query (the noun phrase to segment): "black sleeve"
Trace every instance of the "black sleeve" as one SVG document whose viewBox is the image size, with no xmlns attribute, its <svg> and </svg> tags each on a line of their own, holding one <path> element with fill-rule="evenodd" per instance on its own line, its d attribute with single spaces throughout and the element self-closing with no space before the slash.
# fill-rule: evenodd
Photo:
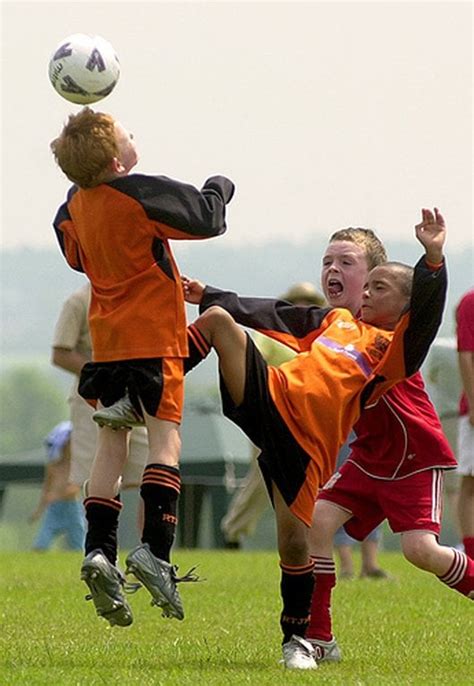
<svg viewBox="0 0 474 686">
<path fill-rule="evenodd" d="M 403 341 L 406 375 L 411 376 L 420 368 L 441 325 L 446 298 L 447 288 L 447 273 L 445 261 L 439 269 L 430 268 L 423 256 L 415 266 L 412 292 L 409 309 L 409 318 L 408 325 L 404 333 Z"/>
<path fill-rule="evenodd" d="M 283 300 L 264 298 L 240 297 L 236 293 L 220 290 L 207 285 L 205 289 L 200 307 L 200 313 L 214 305 L 218 305 L 229 312 L 238 324 L 261 332 L 270 337 L 283 343 L 297 352 L 309 350 L 312 341 L 319 331 L 325 317 L 331 309 L 314 306 L 297 306 Z M 307 337 L 312 332 L 314 336 Z"/>
<path fill-rule="evenodd" d="M 173 238 L 200 237 L 210 237 L 220 235 L 226 231 L 225 214 L 225 207 L 230 201 L 234 192 L 234 184 L 224 176 L 214 176 L 208 179 L 200 190 L 191 185 L 176 181 L 164 176 L 155 176 L 132 174 L 110 182 L 109 185 L 134 198 L 141 204 L 149 218 L 187 235 L 169 235 Z"/>
<path fill-rule="evenodd" d="M 445 263 L 438 269 L 431 269 L 423 257 L 415 265 L 411 298 L 409 305 L 401 317 L 394 332 L 394 336 L 377 370 L 377 375 L 364 390 L 361 399 L 361 406 L 371 404 L 396 382 L 413 375 L 421 366 L 437 333 L 442 320 L 447 288 L 447 273 Z"/>
</svg>

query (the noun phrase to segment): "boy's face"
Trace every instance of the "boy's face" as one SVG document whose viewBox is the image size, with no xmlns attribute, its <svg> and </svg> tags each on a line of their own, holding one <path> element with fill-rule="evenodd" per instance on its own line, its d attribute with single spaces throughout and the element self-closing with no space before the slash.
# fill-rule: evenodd
<svg viewBox="0 0 474 686">
<path fill-rule="evenodd" d="M 361 318 L 365 322 L 387 330 L 393 330 L 409 300 L 403 288 L 403 282 L 393 267 L 381 265 L 371 270 L 368 278 L 368 282 L 364 288 L 362 299 Z"/>
<path fill-rule="evenodd" d="M 132 134 L 125 129 L 120 122 L 115 122 L 114 126 L 115 130 L 115 135 L 118 148 L 118 159 L 124 169 L 123 174 L 128 174 L 133 167 L 138 163 L 138 155 L 135 143 Z"/>
<path fill-rule="evenodd" d="M 331 307 L 340 307 L 349 309 L 354 315 L 358 314 L 361 306 L 363 289 L 368 277 L 368 269 L 365 251 L 362 247 L 350 241 L 331 241 L 327 247 L 322 261 L 321 282 L 325 297 Z"/>
</svg>

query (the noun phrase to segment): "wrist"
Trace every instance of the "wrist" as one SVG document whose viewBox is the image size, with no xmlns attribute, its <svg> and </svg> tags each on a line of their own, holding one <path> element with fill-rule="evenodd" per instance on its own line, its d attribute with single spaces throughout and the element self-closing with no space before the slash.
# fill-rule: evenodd
<svg viewBox="0 0 474 686">
<path fill-rule="evenodd" d="M 438 268 L 442 265 L 444 258 L 442 251 L 427 251 L 425 254 L 425 260 L 428 266 L 434 268 Z"/>
</svg>

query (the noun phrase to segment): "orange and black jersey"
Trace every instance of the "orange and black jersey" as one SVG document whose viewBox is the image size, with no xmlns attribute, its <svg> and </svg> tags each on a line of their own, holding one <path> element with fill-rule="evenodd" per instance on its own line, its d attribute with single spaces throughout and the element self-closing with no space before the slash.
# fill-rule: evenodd
<svg viewBox="0 0 474 686">
<path fill-rule="evenodd" d="M 402 379 L 411 376 L 419 368 L 440 325 L 446 294 L 447 281 L 445 265 L 433 270 L 422 258 L 415 267 L 413 289 L 410 305 L 399 320 L 395 331 L 386 331 L 358 320 L 347 310 L 343 309 L 297 306 L 281 300 L 239 297 L 235 294 L 206 287 L 201 305 L 202 311 L 213 305 L 219 305 L 229 312 L 239 324 L 256 330 L 287 345 L 298 353 L 296 357 L 278 367 L 268 366 L 268 384 L 270 395 L 281 417 L 298 443 L 319 467 L 320 483 L 324 483 L 334 472 L 336 456 L 365 404 L 376 400 L 386 390 Z"/>
<path fill-rule="evenodd" d="M 94 361 L 111 361 L 142 358 L 184 357 L 188 354 L 184 300 L 179 274 L 169 244 L 170 239 L 202 239 L 220 235 L 226 231 L 225 207 L 233 195 L 234 187 L 231 181 L 221 176 L 210 177 L 201 189 L 161 176 L 131 174 L 89 189 L 70 188 L 66 202 L 59 209 L 54 221 L 54 227 L 63 253 L 71 268 L 87 273 L 92 289 L 89 317 Z"/>
</svg>

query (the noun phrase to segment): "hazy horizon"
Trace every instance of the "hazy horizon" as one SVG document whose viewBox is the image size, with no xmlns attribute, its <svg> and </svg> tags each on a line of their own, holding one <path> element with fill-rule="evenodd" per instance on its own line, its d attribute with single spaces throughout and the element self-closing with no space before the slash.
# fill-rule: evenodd
<svg viewBox="0 0 474 686">
<path fill-rule="evenodd" d="M 229 232 L 219 240 L 228 246 L 282 241 L 303 244 L 311 238 L 322 242 L 337 227 L 352 225 L 373 226 L 384 240 L 411 240 L 421 207 L 438 205 L 446 216 L 449 233 L 448 246 L 455 251 L 472 249 L 472 3 L 459 2 L 74 2 L 16 2 L 2 2 L 2 249 L 55 247 L 51 220 L 69 185 L 53 163 L 48 147 L 70 112 L 80 109 L 59 97 L 47 80 L 47 66 L 51 52 L 61 39 L 76 32 L 102 35 L 113 44 L 121 60 L 122 75 L 114 93 L 93 107 L 112 113 L 135 133 L 141 157 L 137 171 L 163 174 L 199 185 L 212 173 L 225 173 L 236 182 L 236 193 L 229 210 Z"/>
</svg>

